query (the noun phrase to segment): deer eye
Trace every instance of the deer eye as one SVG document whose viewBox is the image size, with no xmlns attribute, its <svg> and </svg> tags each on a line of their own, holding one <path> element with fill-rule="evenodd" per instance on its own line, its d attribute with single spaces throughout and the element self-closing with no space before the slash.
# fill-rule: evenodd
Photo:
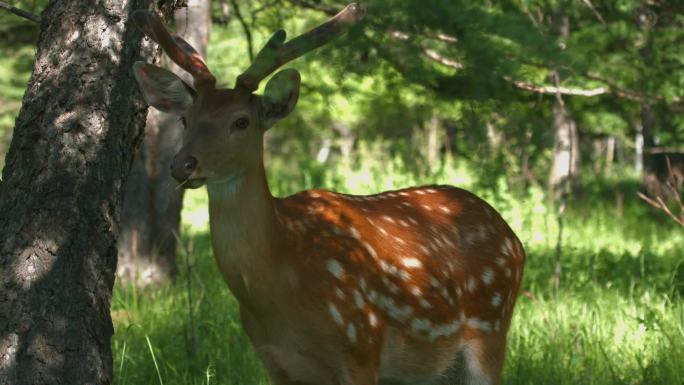
<svg viewBox="0 0 684 385">
<path fill-rule="evenodd" d="M 236 120 L 233 125 L 234 129 L 240 130 L 244 130 L 248 128 L 249 124 L 249 119 L 245 117 L 241 117 Z"/>
</svg>

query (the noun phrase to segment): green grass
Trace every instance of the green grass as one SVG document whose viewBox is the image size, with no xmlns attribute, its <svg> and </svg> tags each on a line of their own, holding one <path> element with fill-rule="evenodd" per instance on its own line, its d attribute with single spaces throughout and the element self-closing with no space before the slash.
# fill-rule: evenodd
<svg viewBox="0 0 684 385">
<path fill-rule="evenodd" d="M 618 188 L 612 181 L 589 182 L 583 199 L 571 203 L 566 216 L 563 245 L 563 275 L 558 298 L 552 295 L 551 279 L 557 229 L 554 209 L 548 205 L 542 192 L 534 190 L 521 199 L 505 189 L 477 191 L 499 209 L 525 243 L 528 253 L 523 295 L 519 301 L 509 338 L 504 384 L 644 384 L 684 384 L 684 238 L 681 230 L 640 202 L 635 195 L 637 183 L 626 183 Z M 181 275 L 175 284 L 143 292 L 115 286 L 113 312 L 116 333 L 112 344 L 115 360 L 115 383 L 121 385 L 140 384 L 268 384 L 265 375 L 240 326 L 237 306 L 214 265 L 207 233 L 205 196 L 202 190 L 187 193 L 184 214 L 184 244 L 190 251 L 193 322 L 190 323 L 184 254 L 180 256 Z M 428 182 L 451 183 L 469 186 L 474 179 L 465 168 L 446 167 L 436 176 L 421 178 L 407 172 L 399 161 L 360 162 L 357 166 L 342 163 L 335 169 L 312 175 L 302 170 L 300 179 L 277 177 L 288 172 L 275 168 L 270 177 L 276 194 L 287 194 L 314 180 L 321 180 L 326 187 L 349 192 L 362 193 Z"/>
</svg>

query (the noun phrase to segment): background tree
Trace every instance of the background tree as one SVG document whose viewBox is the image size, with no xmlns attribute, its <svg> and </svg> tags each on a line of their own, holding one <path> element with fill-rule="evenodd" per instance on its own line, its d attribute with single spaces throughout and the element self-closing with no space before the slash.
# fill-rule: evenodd
<svg viewBox="0 0 684 385">
<path fill-rule="evenodd" d="M 183 125 L 179 118 L 162 113 L 155 109 L 149 109 L 146 122 L 145 137 L 141 147 L 135 157 L 125 188 L 119 242 L 119 256 L 117 276 L 124 281 L 144 286 L 168 281 L 174 277 L 177 272 L 176 253 L 182 203 L 183 191 L 171 177 L 168 171 L 171 160 L 180 146 L 183 130 Z M 211 0 L 189 0 L 186 7 L 177 9 L 174 14 L 176 31 L 205 57 L 212 24 L 211 13 Z M 191 78 L 187 73 L 176 66 L 165 54 L 161 56 L 162 67 L 168 68 L 185 80 L 188 84 L 192 84 Z"/>
<path fill-rule="evenodd" d="M 0 186 L 0 284 L 0 378 L 3 384 L 107 384 L 111 382 L 112 364 L 110 341 L 113 331 L 109 310 L 117 256 L 116 243 L 121 193 L 132 159 L 135 146 L 140 142 L 146 107 L 141 100 L 131 72 L 132 63 L 140 57 L 142 35 L 130 23 L 130 11 L 146 6 L 142 1 L 108 1 L 92 2 L 63 1 L 49 3 L 41 14 L 41 28 L 34 68 L 15 127 Z"/>
</svg>

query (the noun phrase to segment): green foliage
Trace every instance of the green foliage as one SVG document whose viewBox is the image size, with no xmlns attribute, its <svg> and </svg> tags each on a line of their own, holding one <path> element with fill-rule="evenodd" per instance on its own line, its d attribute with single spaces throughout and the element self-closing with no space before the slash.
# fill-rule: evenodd
<svg viewBox="0 0 684 385">
<path fill-rule="evenodd" d="M 11 131 L 14 124 L 14 120 L 18 114 L 25 88 L 32 70 L 35 47 L 39 31 L 38 25 L 0 9 L 0 36 L 4 36 L 0 41 L 0 81 L 0 172 L 4 165 L 4 155 L 7 150 L 11 136 Z M 23 0 L 11 2 L 13 6 L 30 12 L 37 13 L 47 4 L 47 0 L 29 1 Z"/>
</svg>

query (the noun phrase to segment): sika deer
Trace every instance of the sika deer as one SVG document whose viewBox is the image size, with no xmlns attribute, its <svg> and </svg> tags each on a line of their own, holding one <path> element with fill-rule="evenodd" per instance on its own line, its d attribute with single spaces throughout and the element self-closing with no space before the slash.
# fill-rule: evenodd
<svg viewBox="0 0 684 385">
<path fill-rule="evenodd" d="M 395 384 L 452 384 L 462 377 L 469 384 L 499 384 L 504 358 L 506 337 L 523 272 L 524 250 L 516 235 L 492 207 L 468 191 L 448 186 L 417 187 L 367 196 L 354 196 L 319 190 L 305 191 L 286 198 L 274 198 L 269 191 L 262 160 L 264 132 L 294 109 L 298 96 L 300 77 L 296 70 L 284 70 L 271 77 L 262 96 L 253 94 L 260 81 L 285 63 L 342 34 L 361 17 L 358 6 L 353 3 L 323 25 L 285 44 L 285 32 L 277 31 L 238 80 L 234 89 L 215 89 L 215 79 L 200 56 L 183 40 L 169 34 L 155 13 L 141 11 L 134 15 L 142 31 L 159 43 L 167 54 L 194 77 L 194 89 L 169 72 L 138 61 L 133 70 L 147 102 L 160 110 L 183 116 L 187 126 L 183 144 L 172 165 L 172 175 L 186 187 L 194 188 L 206 183 L 209 196 L 211 236 L 216 261 L 229 287 L 239 303 L 243 325 L 273 384 L 350 385 Z"/>
</svg>

